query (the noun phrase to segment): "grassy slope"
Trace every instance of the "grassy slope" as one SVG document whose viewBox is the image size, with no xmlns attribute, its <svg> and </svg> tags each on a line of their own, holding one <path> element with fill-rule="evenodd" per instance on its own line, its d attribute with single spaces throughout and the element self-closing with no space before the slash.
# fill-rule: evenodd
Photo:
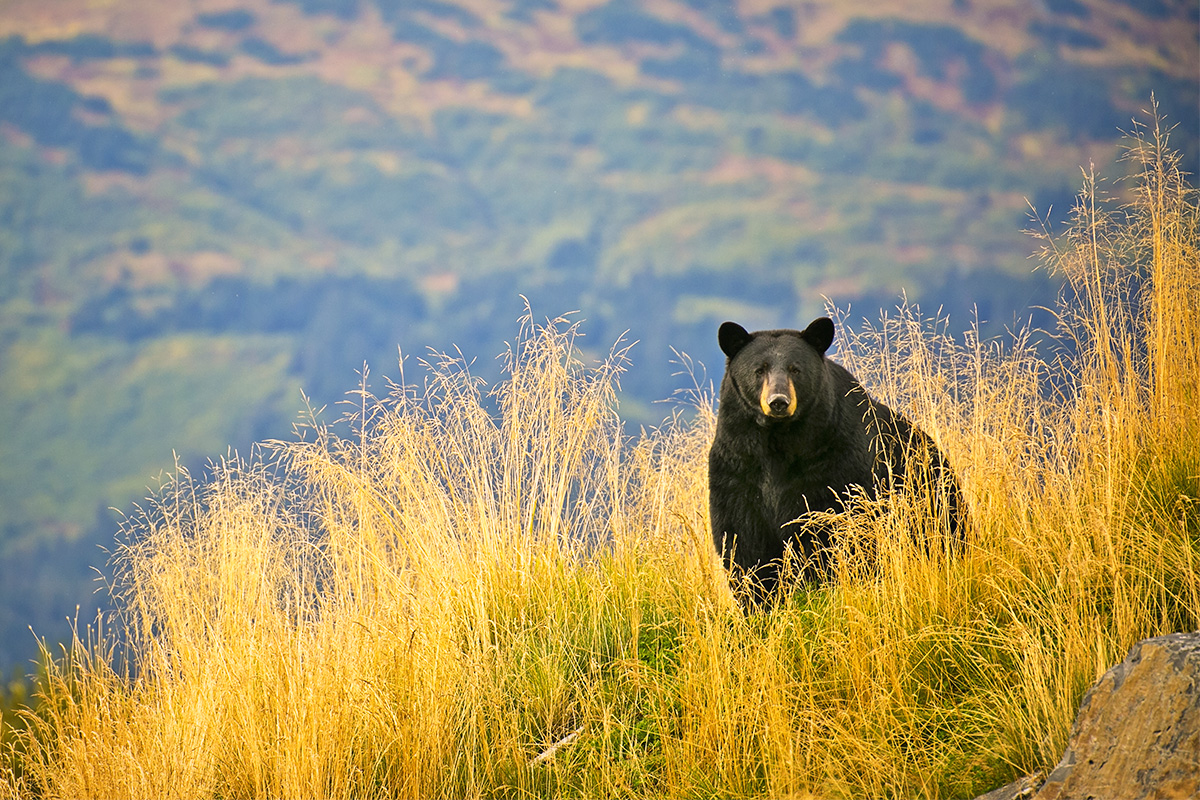
<svg viewBox="0 0 1200 800">
<path fill-rule="evenodd" d="M 736 610 L 707 535 L 704 456 L 714 421 L 706 400 L 697 418 L 625 441 L 613 405 L 621 354 L 594 368 L 577 361 L 573 327 L 524 327 L 494 395 L 498 417 L 485 412 L 477 384 L 457 361 L 433 365 L 426 389 L 365 402 L 351 437 L 316 428 L 265 464 L 233 465 L 203 486 L 182 475 L 134 525 L 122 559 L 125 625 L 136 652 L 134 675 L 125 674 L 108 634 L 77 645 L 44 685 L 47 702 L 25 740 L 7 788 L 58 797 L 179 795 L 188 797 L 859 796 L 967 797 L 1058 759 L 1080 696 L 1090 683 L 1141 637 L 1200 626 L 1200 375 L 1198 204 L 1151 133 L 1132 150 L 1144 172 L 1128 217 L 1086 194 L 1072 235 L 1048 243 L 1047 259 L 1068 278 L 1077 295 L 1064 320 L 1079 345 L 1070 361 L 1049 365 L 1024 346 L 955 345 L 924 322 L 903 314 L 844 347 L 843 357 L 883 396 L 907 410 L 938 438 L 961 472 L 976 527 L 964 557 L 946 562 L 911 546 L 909 534 L 924 524 L 901 499 L 874 515 L 843 519 L 847 538 L 873 541 L 879 560 L 868 570 L 846 549 L 834 587 L 793 591 L 768 614 L 744 617 Z M 577 730 L 578 735 L 544 763 L 536 756 Z"/>
</svg>

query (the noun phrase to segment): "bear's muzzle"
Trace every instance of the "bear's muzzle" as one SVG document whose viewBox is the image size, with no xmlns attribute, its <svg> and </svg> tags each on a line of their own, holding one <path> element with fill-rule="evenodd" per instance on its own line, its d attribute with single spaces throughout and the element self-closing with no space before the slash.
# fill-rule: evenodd
<svg viewBox="0 0 1200 800">
<path fill-rule="evenodd" d="M 760 393 L 760 409 L 765 416 L 776 419 L 782 419 L 790 417 L 795 412 L 797 405 L 797 398 L 794 386 L 785 373 L 770 373 L 763 382 Z"/>
</svg>

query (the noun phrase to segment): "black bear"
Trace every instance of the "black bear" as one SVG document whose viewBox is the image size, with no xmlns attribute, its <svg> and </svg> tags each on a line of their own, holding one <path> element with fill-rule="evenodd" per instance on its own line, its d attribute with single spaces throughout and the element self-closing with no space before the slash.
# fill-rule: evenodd
<svg viewBox="0 0 1200 800">
<path fill-rule="evenodd" d="M 752 578 L 753 600 L 768 599 L 778 586 L 781 560 L 789 549 L 801 560 L 800 577 L 805 580 L 826 579 L 832 531 L 820 523 L 805 523 L 806 512 L 838 512 L 855 492 L 869 497 L 905 485 L 905 479 L 931 481 L 932 513 L 942 517 L 955 540 L 963 535 L 965 505 L 952 469 L 930 437 L 898 413 L 872 398 L 846 369 L 825 356 L 834 338 L 834 322 L 822 316 L 803 330 L 768 330 L 751 333 L 732 321 L 720 325 L 718 343 L 728 359 L 720 390 L 716 432 L 709 454 L 710 512 L 714 543 L 732 574 L 735 566 Z"/>
</svg>

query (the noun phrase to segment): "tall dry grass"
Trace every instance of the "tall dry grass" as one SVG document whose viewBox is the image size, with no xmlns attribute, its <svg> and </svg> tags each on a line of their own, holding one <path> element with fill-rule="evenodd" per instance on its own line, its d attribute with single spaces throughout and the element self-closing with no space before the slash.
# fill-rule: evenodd
<svg viewBox="0 0 1200 800">
<path fill-rule="evenodd" d="M 841 357 L 879 396 L 912 414 L 958 466 L 974 526 L 966 553 L 948 561 L 911 545 L 916 513 L 900 499 L 876 514 L 840 520 L 846 538 L 868 537 L 877 556 L 867 570 L 847 548 L 835 586 L 796 589 L 769 612 L 746 618 L 733 601 L 708 536 L 705 457 L 714 422 L 710 400 L 692 417 L 628 438 L 617 416 L 615 392 L 625 353 L 589 367 L 580 358 L 573 324 L 524 322 L 507 360 L 507 378 L 487 394 L 458 359 L 434 359 L 422 387 L 401 386 L 381 401 L 362 393 L 346 435 L 314 423 L 257 459 L 221 464 L 210 481 L 196 482 L 183 470 L 129 524 L 120 566 L 118 632 L 93 631 L 56 662 L 0 794 L 54 797 L 414 797 L 969 796 L 1058 759 L 1082 691 L 1140 637 L 1200 627 L 1200 339 L 1200 261 L 1196 203 L 1158 129 L 1138 131 L 1129 154 L 1140 167 L 1131 205 L 1114 209 L 1088 181 L 1070 234 L 1046 242 L 1045 262 L 1069 281 L 1062 319 L 1073 346 L 1048 361 L 1020 335 L 1005 344 L 947 337 L 944 325 L 906 310 L 841 344 Z"/>
</svg>

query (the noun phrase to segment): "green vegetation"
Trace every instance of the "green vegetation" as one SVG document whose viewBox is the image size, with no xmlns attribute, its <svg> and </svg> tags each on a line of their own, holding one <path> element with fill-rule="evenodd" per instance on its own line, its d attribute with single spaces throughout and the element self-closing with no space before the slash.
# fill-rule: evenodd
<svg viewBox="0 0 1200 800">
<path fill-rule="evenodd" d="M 0 424 L 7 432 L 0 442 L 0 481 L 14 493 L 6 511 L 10 524 L 28 530 L 61 518 L 92 521 L 96 505 L 70 489 L 77 484 L 103 486 L 103 496 L 126 497 L 144 494 L 153 475 L 177 452 L 190 460 L 225 447 L 228 441 L 250 441 L 276 431 L 276 419 L 300 401 L 299 389 L 286 378 L 288 353 L 272 338 L 179 336 L 159 338 L 132 363 L 124 363 L 121 345 L 82 339 L 65 348 L 61 334 L 46 332 L 40 337 L 21 338 L 8 344 L 5 357 L 12 377 L 0 390 Z M 236 423 L 224 418 L 223 404 L 232 403 L 253 412 Z M 24 463 L 30 453 L 57 467 L 31 470 Z M 189 415 L 182 425 L 169 412 L 185 408 Z M 53 442 L 72 447 L 70 453 L 58 453 L 47 444 Z M 234 425 L 258 422 L 259 429 L 237 431 Z M 110 431 L 123 430 L 129 440 L 113 440 Z M 281 387 L 291 387 L 292 396 L 281 396 Z"/>
<path fill-rule="evenodd" d="M 842 357 L 884 400 L 907 411 L 939 441 L 961 474 L 974 519 L 969 546 L 959 559 L 938 559 L 912 543 L 921 516 L 899 497 L 868 515 L 843 516 L 834 585 L 796 587 L 769 613 L 742 616 L 711 546 L 706 515 L 705 453 L 715 424 L 710 398 L 702 398 L 695 415 L 628 439 L 616 411 L 615 386 L 628 362 L 624 349 L 589 367 L 579 349 L 578 327 L 561 319 L 539 327 L 527 317 L 504 361 L 504 377 L 487 392 L 460 358 L 433 358 L 421 388 L 403 384 L 382 400 L 363 391 L 344 435 L 316 421 L 263 458 L 226 461 L 204 482 L 181 469 L 146 510 L 130 518 L 117 560 L 121 617 L 77 640 L 40 680 L 41 704 L 10 737 L 4 791 L 18 797 L 350 797 L 969 797 L 1059 759 L 1080 697 L 1092 681 L 1142 637 L 1200 627 L 1200 206 L 1157 130 L 1141 131 L 1128 152 L 1139 176 L 1124 207 L 1086 185 L 1068 235 L 1046 239 L 1045 263 L 1064 276 L 1073 295 L 1059 315 L 1075 346 L 1048 363 L 1022 336 L 1004 346 L 971 337 L 964 345 L 907 309 L 843 343 Z"/>
</svg>

